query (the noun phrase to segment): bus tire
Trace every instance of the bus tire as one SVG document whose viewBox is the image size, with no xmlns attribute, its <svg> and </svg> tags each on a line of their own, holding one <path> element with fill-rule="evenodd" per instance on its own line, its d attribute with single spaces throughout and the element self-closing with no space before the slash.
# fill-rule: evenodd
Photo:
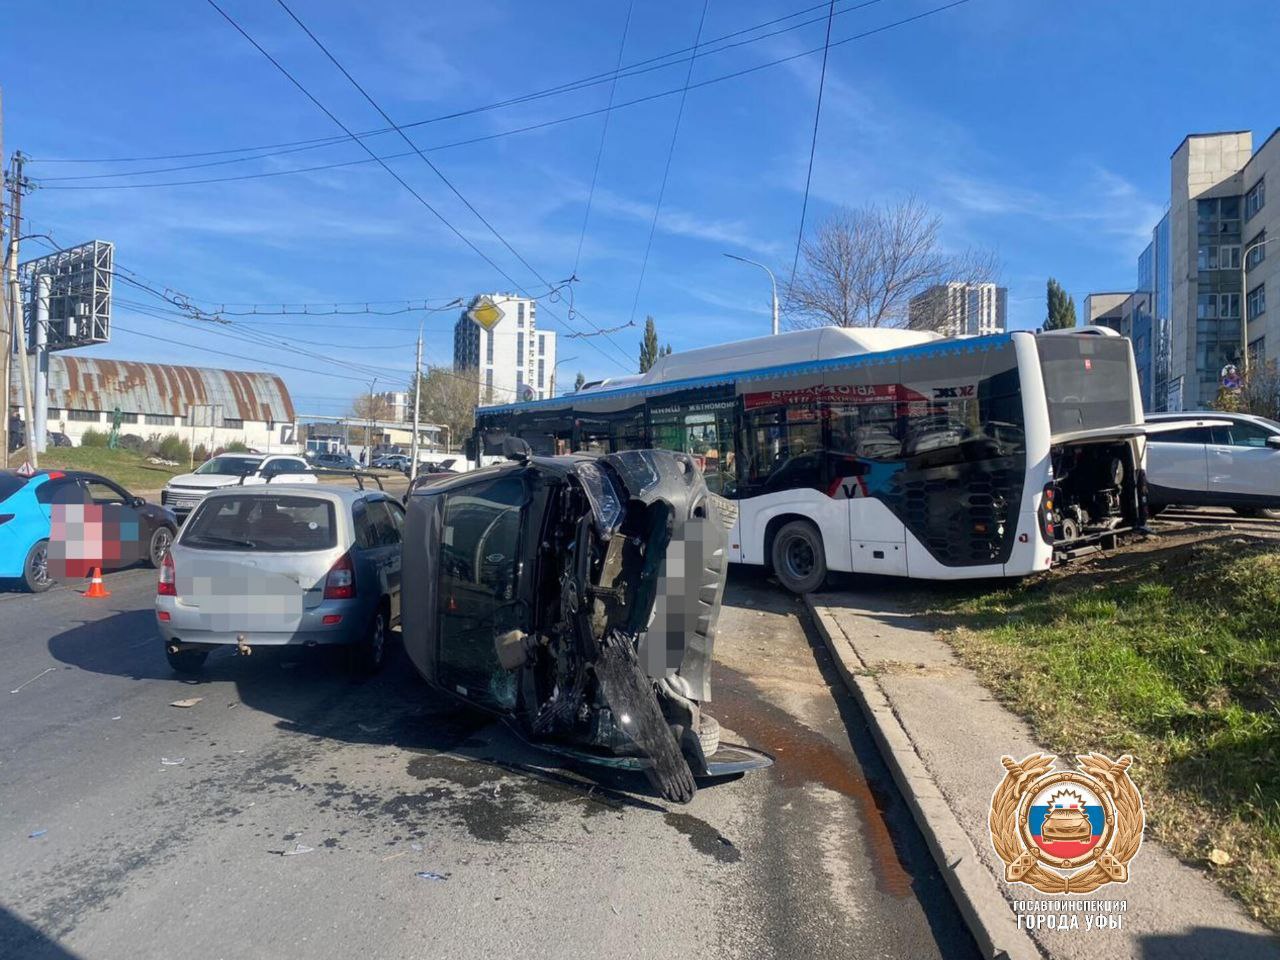
<svg viewBox="0 0 1280 960">
<path fill-rule="evenodd" d="M 772 542 L 771 559 L 774 573 L 785 588 L 797 594 L 810 593 L 821 588 L 827 578 L 827 568 L 821 534 L 814 524 L 806 520 L 795 520 L 787 523 L 778 530 Z"/>
</svg>

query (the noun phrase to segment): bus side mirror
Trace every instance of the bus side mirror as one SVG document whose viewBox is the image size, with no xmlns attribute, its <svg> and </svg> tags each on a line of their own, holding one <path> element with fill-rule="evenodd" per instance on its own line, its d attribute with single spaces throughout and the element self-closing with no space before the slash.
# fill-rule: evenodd
<svg viewBox="0 0 1280 960">
<path fill-rule="evenodd" d="M 464 453 L 467 460 L 478 463 L 477 446 L 476 437 L 473 435 L 466 438 L 464 442 Z"/>
</svg>

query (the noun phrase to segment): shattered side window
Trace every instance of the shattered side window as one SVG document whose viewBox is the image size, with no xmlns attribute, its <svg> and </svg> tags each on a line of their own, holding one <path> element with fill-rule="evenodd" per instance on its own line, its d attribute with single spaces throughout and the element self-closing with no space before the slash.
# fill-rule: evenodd
<svg viewBox="0 0 1280 960">
<path fill-rule="evenodd" d="M 513 676 L 501 668 L 495 653 L 494 634 L 500 624 L 505 630 L 517 593 L 520 562 L 522 517 L 526 496 L 524 480 L 521 475 L 510 475 L 457 489 L 446 496 L 440 545 L 439 616 L 439 671 L 442 682 L 467 698 L 488 701 L 497 708 L 513 706 L 515 694 Z"/>
</svg>

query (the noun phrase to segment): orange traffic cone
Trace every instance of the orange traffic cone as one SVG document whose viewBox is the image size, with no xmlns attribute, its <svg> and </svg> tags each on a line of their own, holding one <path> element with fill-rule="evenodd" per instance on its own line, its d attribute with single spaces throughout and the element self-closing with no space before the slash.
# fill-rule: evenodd
<svg viewBox="0 0 1280 960">
<path fill-rule="evenodd" d="M 100 567 L 94 567 L 92 570 L 91 582 L 89 588 L 84 595 L 89 598 L 105 598 L 111 596 L 110 592 L 105 587 L 102 579 Z"/>
</svg>

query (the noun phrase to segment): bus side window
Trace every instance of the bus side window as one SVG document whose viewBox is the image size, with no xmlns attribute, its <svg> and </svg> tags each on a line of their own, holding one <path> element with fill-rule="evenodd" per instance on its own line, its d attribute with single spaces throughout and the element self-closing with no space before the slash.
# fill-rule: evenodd
<svg viewBox="0 0 1280 960">
<path fill-rule="evenodd" d="M 747 412 L 743 417 L 744 463 L 739 472 L 744 488 L 743 493 L 749 495 L 799 488 L 822 489 L 824 484 L 822 426 L 817 405 L 805 404 L 783 408 L 772 407 L 764 410 Z"/>
<path fill-rule="evenodd" d="M 899 434 L 899 423 L 893 403 L 869 403 L 865 404 L 832 404 L 829 409 L 831 435 L 830 446 L 833 453 L 853 456 L 862 459 L 876 461 L 896 461 L 902 457 L 902 444 Z"/>
</svg>

